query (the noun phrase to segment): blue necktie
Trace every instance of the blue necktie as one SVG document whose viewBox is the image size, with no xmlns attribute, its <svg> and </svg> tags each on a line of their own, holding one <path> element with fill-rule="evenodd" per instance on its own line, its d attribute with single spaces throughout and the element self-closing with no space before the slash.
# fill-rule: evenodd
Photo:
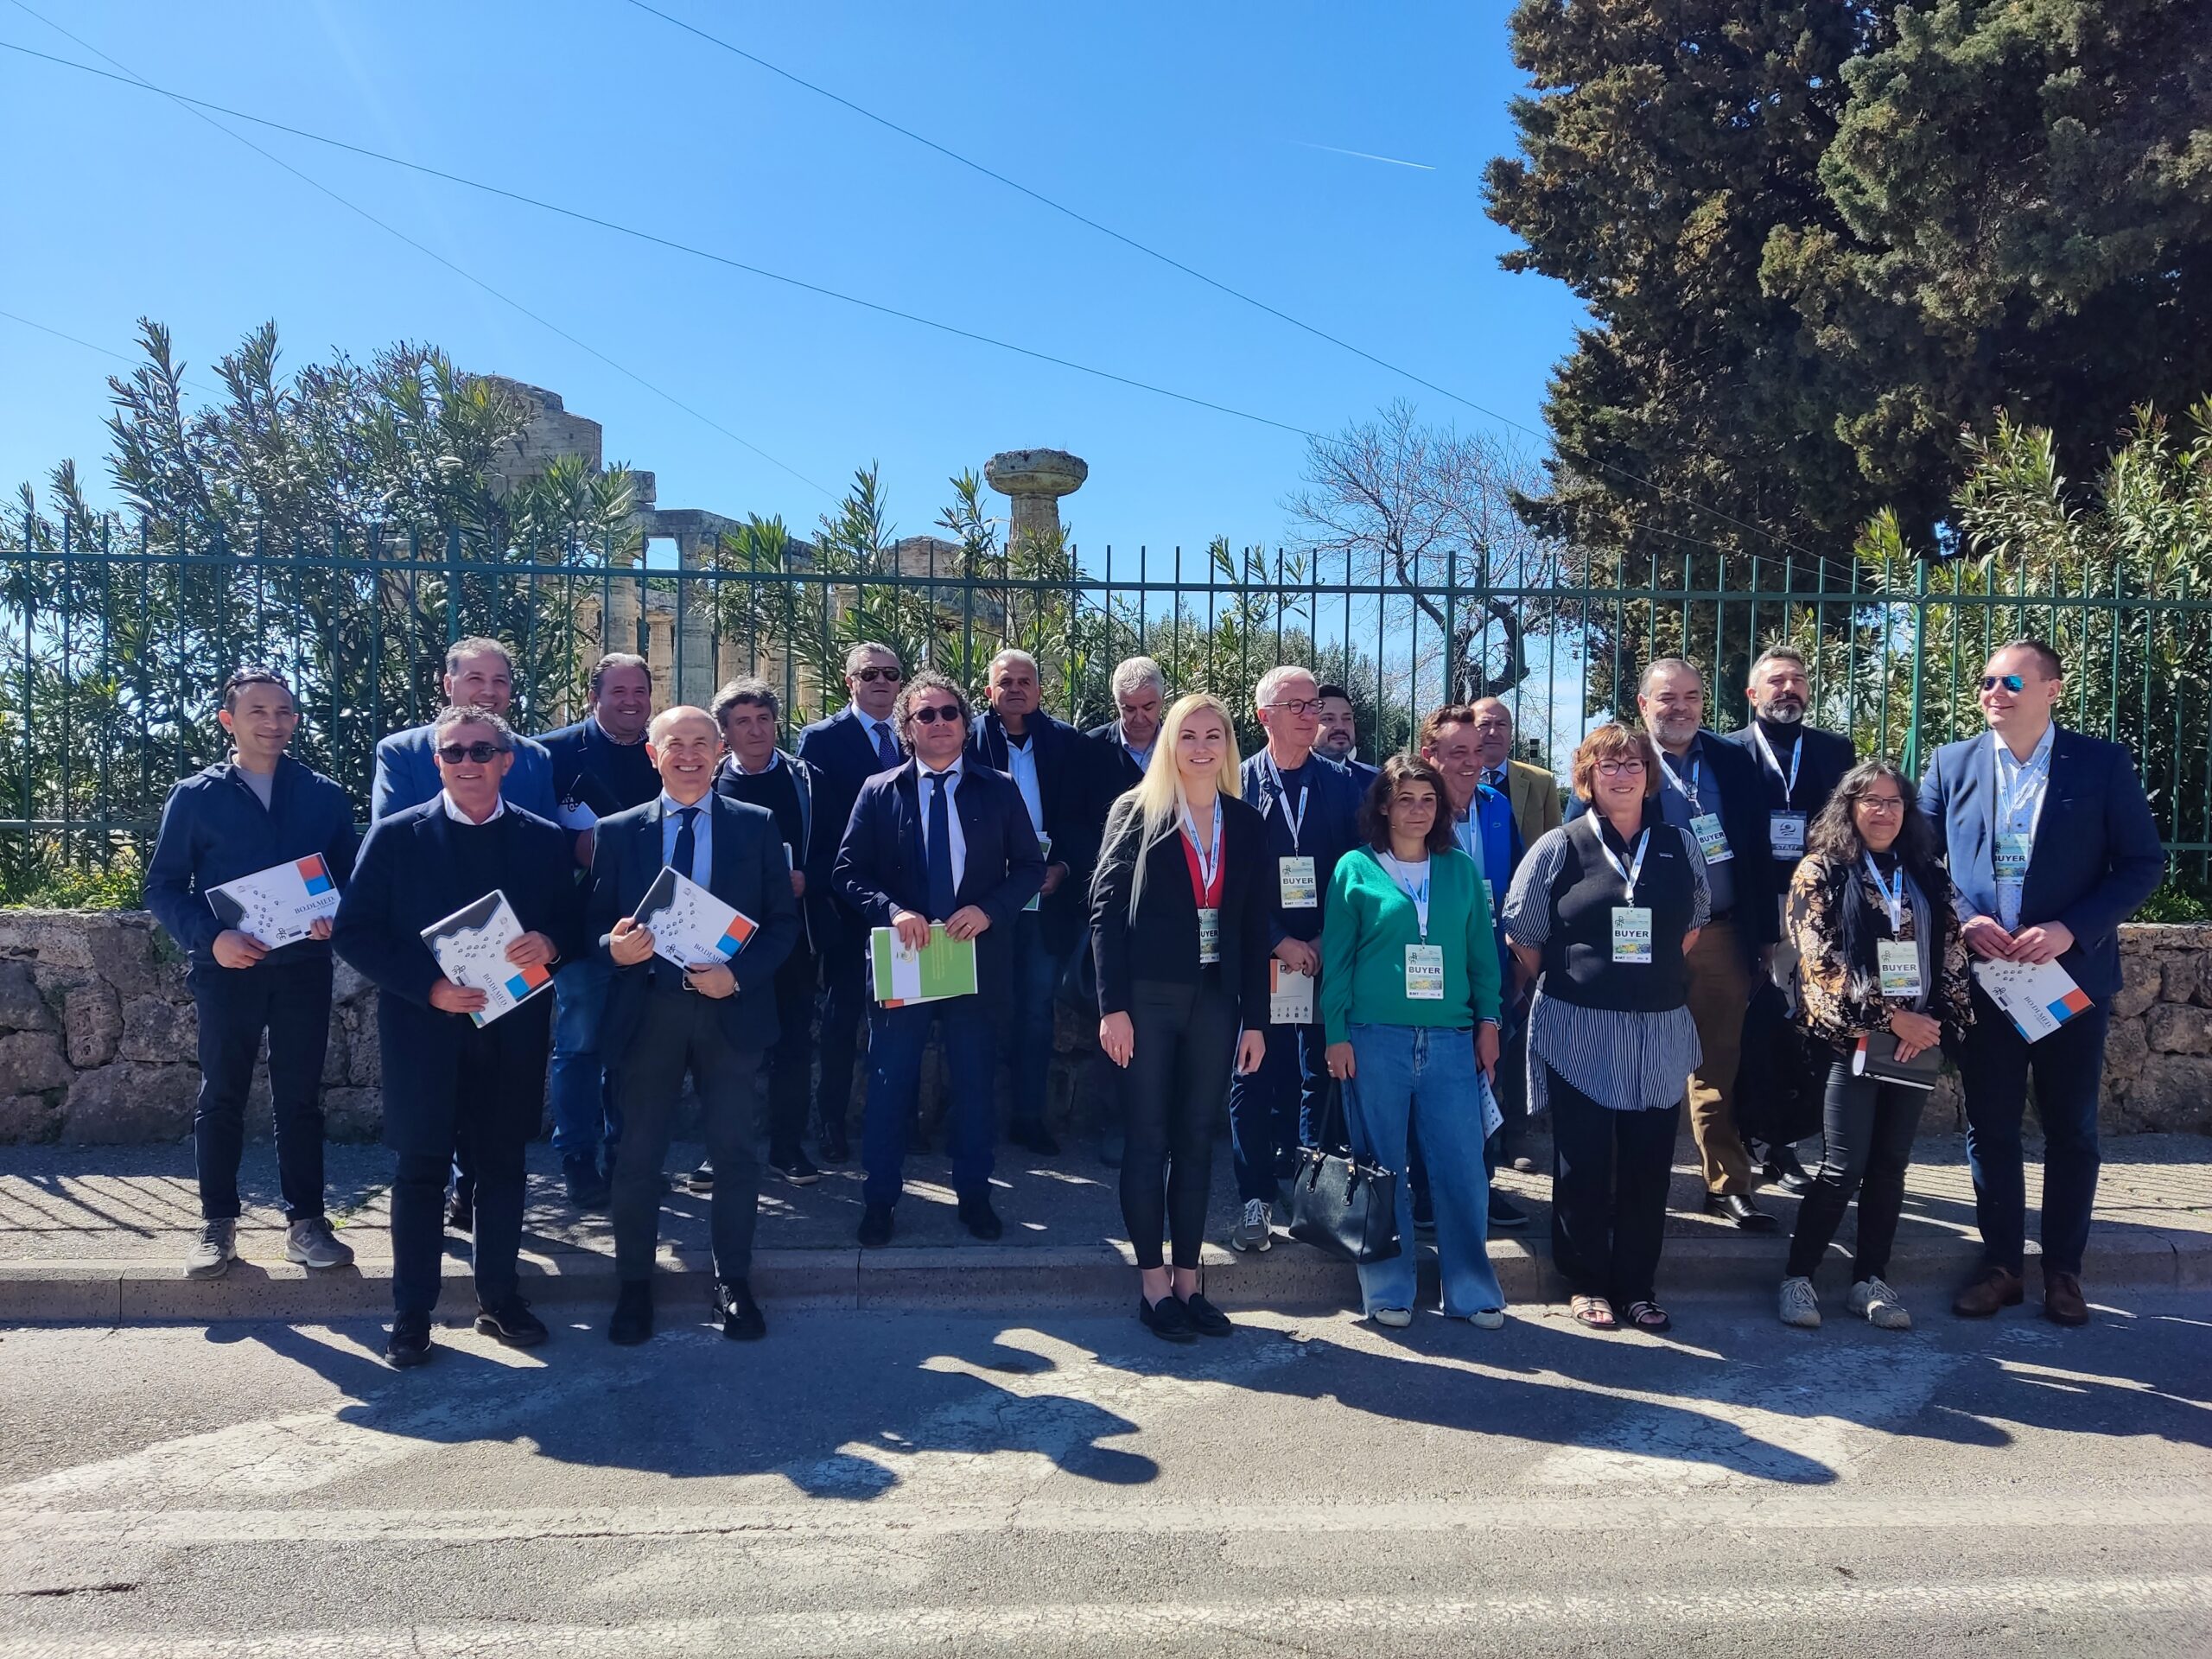
<svg viewBox="0 0 2212 1659">
<path fill-rule="evenodd" d="M 894 769 L 901 764 L 900 753 L 887 726 L 878 725 L 874 728 L 876 748 L 879 759 L 885 769 Z"/>
<path fill-rule="evenodd" d="M 679 808 L 679 828 L 674 842 L 673 866 L 683 877 L 695 880 L 696 838 L 694 822 L 701 809 L 695 807 Z"/>
<path fill-rule="evenodd" d="M 934 774 L 928 779 L 933 788 L 928 808 L 926 861 L 930 919 L 940 922 L 950 918 L 955 907 L 956 893 L 950 830 L 950 777 Z"/>
</svg>

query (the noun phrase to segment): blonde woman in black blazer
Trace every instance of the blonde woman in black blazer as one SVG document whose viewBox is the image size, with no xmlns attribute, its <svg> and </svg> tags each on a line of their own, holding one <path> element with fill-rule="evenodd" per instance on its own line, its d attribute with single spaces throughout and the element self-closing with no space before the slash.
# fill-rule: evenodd
<svg viewBox="0 0 2212 1659">
<path fill-rule="evenodd" d="M 1164 1340 L 1229 1334 L 1231 1322 L 1200 1293 L 1198 1271 L 1211 1177 L 1212 1132 L 1233 1062 L 1240 1073 L 1258 1068 L 1268 1017 L 1268 925 L 1271 870 L 1261 817 L 1240 799 L 1240 759 L 1228 709 L 1217 697 L 1196 693 L 1180 699 L 1166 715 L 1143 782 L 1118 798 L 1109 812 L 1091 889 L 1092 942 L 1099 989 L 1101 1046 L 1110 1061 L 1127 1069 L 1127 1141 L 1121 1174 L 1122 1209 L 1141 1274 L 1140 1319 Z M 1173 1236 L 1173 1273 L 1163 1262 L 1163 1230 Z"/>
</svg>

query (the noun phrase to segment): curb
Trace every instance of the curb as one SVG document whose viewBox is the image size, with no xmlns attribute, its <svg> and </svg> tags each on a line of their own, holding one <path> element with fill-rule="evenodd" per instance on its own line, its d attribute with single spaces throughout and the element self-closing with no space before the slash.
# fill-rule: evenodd
<svg viewBox="0 0 2212 1659">
<path fill-rule="evenodd" d="M 791 1306 L 900 1311 L 1120 1306 L 1131 1296 L 1134 1261 L 1125 1247 L 1105 1243 L 1088 1247 L 973 1246 L 758 1250 L 750 1282 L 761 1300 Z M 314 1273 L 289 1263 L 241 1259 L 220 1280 L 189 1281 L 167 1264 L 71 1260 L 0 1262 L 0 1324 L 298 1321 L 385 1316 L 391 1308 L 391 1261 L 372 1256 L 353 1268 Z M 1357 1275 L 1351 1266 L 1280 1236 L 1269 1251 L 1247 1256 L 1210 1243 L 1204 1253 L 1208 1296 L 1224 1307 L 1308 1311 L 1357 1305 Z M 2156 1231 L 2133 1225 L 2094 1231 L 2084 1274 L 2094 1287 L 2165 1288 L 2212 1286 L 2212 1233 Z M 1784 1239 L 1768 1236 L 1669 1239 L 1662 1258 L 1662 1290 L 1674 1299 L 1769 1294 L 1779 1278 Z M 523 1291 L 533 1302 L 565 1307 L 612 1306 L 616 1280 L 610 1255 L 576 1250 L 524 1256 Z M 1897 1285 L 1948 1289 L 1969 1276 L 1980 1260 L 1975 1241 L 1957 1236 L 1899 1243 L 1888 1276 Z M 1566 1287 L 1552 1271 L 1548 1250 L 1520 1238 L 1492 1241 L 1489 1252 L 1509 1302 L 1561 1301 Z M 712 1263 L 702 1249 L 663 1250 L 657 1270 L 656 1295 L 673 1306 L 689 1294 L 708 1300 Z M 467 1262 L 448 1257 L 442 1306 L 450 1316 L 471 1306 Z M 1423 1259 L 1425 1293 L 1434 1294 L 1433 1260 Z"/>
</svg>

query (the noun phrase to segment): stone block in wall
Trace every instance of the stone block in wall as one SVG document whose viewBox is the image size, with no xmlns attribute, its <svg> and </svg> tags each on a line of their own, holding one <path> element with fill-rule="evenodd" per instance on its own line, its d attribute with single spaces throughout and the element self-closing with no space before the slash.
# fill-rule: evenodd
<svg viewBox="0 0 2212 1659">
<path fill-rule="evenodd" d="M 2151 1052 L 2143 1020 L 2136 1020 L 2113 1022 L 2108 1030 L 2104 1074 L 2104 1096 L 2109 1103 L 2118 1091 L 2116 1086 L 2139 1077 Z"/>
<path fill-rule="evenodd" d="M 181 965 L 164 974 L 157 957 L 151 919 L 128 915 L 115 918 L 113 925 L 91 928 L 86 936 L 92 968 L 124 998 L 170 995 L 174 983 L 181 980 Z"/>
<path fill-rule="evenodd" d="M 349 1039 L 343 1020 L 334 1013 L 327 1038 L 321 1081 L 326 1087 L 344 1084 L 347 1077 Z"/>
<path fill-rule="evenodd" d="M 2143 1025 L 2149 1049 L 2159 1053 L 2212 1054 L 2212 1009 L 2163 1002 L 2149 1010 Z"/>
<path fill-rule="evenodd" d="M 346 1083 L 354 1087 L 381 1089 L 381 1052 L 372 1009 L 364 1008 L 353 1017 L 349 1026 Z"/>
<path fill-rule="evenodd" d="M 56 1024 L 53 1010 L 41 994 L 29 964 L 21 961 L 0 961 L 0 1031 L 51 1031 Z"/>
<path fill-rule="evenodd" d="M 49 1141 L 59 1136 L 63 1116 L 58 1090 L 43 1095 L 28 1094 L 0 1098 L 0 1144 L 29 1144 Z"/>
<path fill-rule="evenodd" d="M 64 990 L 62 1025 L 70 1063 L 79 1070 L 97 1068 L 112 1061 L 124 1027 L 120 1002 L 112 988 L 99 979 L 87 979 Z"/>
<path fill-rule="evenodd" d="M 1954 1134 L 1964 1128 L 1962 1086 L 1956 1071 L 1947 1065 L 1941 1072 L 1923 1107 L 1919 1132 L 1923 1134 Z"/>
<path fill-rule="evenodd" d="M 0 957 L 29 960 L 53 967 L 89 969 L 94 966 L 91 942 L 92 934 L 120 925 L 120 917 L 99 912 L 88 916 L 48 911 L 0 912 Z"/>
<path fill-rule="evenodd" d="M 2156 956 L 2134 952 L 2123 953 L 2120 963 L 2124 984 L 2112 1003 L 2112 1016 L 2118 1020 L 2137 1018 L 2160 999 L 2164 976 L 2163 962 Z"/>
<path fill-rule="evenodd" d="M 382 1097 L 380 1090 L 347 1087 L 325 1090 L 323 1096 L 326 1140 L 369 1143 L 378 1139 L 381 1130 Z"/>
<path fill-rule="evenodd" d="M 119 1060 L 149 1065 L 196 1063 L 198 1010 L 191 1001 L 177 1002 L 151 994 L 131 996 L 123 1004 L 123 1032 L 115 1051 Z"/>
<path fill-rule="evenodd" d="M 2153 1053 L 2149 1056 L 2139 1076 L 2128 1084 L 2122 1103 L 2127 1122 L 2113 1126 L 2123 1132 L 2148 1129 L 2169 1133 L 2212 1133 L 2212 1059 L 2193 1055 Z"/>
<path fill-rule="evenodd" d="M 372 983 L 342 958 L 334 958 L 333 1001 L 335 1006 L 355 1003 L 373 994 Z"/>
<path fill-rule="evenodd" d="M 26 1031 L 0 1036 L 0 1096 L 31 1094 L 69 1086 L 76 1075 L 65 1058 L 59 1033 Z"/>
<path fill-rule="evenodd" d="M 197 1066 L 188 1065 L 159 1065 L 119 1060 L 99 1070 L 83 1072 L 71 1086 L 63 1107 L 62 1140 L 67 1144 L 129 1144 L 178 1141 L 188 1133 L 200 1082 Z"/>
</svg>

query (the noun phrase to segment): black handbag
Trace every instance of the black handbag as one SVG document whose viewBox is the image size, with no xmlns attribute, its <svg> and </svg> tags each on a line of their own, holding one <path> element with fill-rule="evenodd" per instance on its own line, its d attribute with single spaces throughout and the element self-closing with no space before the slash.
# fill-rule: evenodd
<svg viewBox="0 0 2212 1659">
<path fill-rule="evenodd" d="M 1343 1084 L 1331 1080 L 1319 1145 L 1301 1147 L 1289 1189 L 1289 1236 L 1355 1264 L 1384 1262 L 1398 1255 L 1402 1248 L 1395 1224 L 1396 1173 L 1328 1149 L 1349 1140 L 1344 1132 Z"/>
</svg>

